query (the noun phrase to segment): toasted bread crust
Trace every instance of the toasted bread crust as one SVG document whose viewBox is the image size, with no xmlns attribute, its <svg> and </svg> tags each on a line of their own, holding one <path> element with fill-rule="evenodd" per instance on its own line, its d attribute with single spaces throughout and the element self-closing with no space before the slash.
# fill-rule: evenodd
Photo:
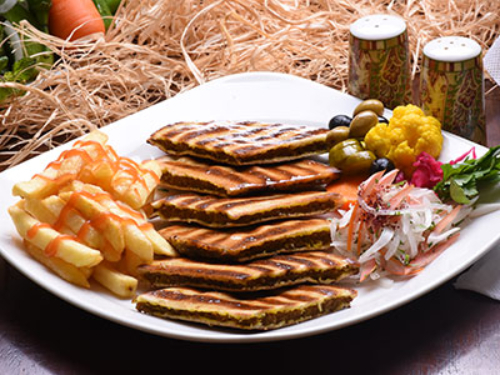
<svg viewBox="0 0 500 375">
<path fill-rule="evenodd" d="M 313 187 L 323 188 L 327 184 L 337 179 L 341 171 L 314 160 L 299 160 L 277 165 L 264 166 L 236 167 L 215 165 L 185 157 L 175 159 L 168 156 L 157 159 L 162 169 L 161 184 L 164 188 L 185 191 L 190 191 L 216 195 L 223 197 L 233 197 L 259 193 L 264 193 L 302 190 Z"/>
<path fill-rule="evenodd" d="M 195 289 L 174 287 L 157 290 L 140 295 L 135 299 L 136 307 L 139 311 L 163 318 L 177 319 L 202 323 L 210 325 L 229 327 L 247 330 L 265 330 L 274 329 L 294 324 L 314 318 L 348 307 L 357 294 L 355 290 L 331 285 L 301 285 L 296 287 L 279 291 L 259 297 L 237 297 L 226 293 L 206 291 L 200 291 Z"/>
<path fill-rule="evenodd" d="M 331 145 L 327 136 L 330 130 L 300 125 L 273 124 L 254 122 L 180 122 L 167 125 L 152 134 L 148 140 L 150 144 L 157 146 L 168 154 L 181 156 L 188 155 L 211 160 L 224 164 L 235 165 L 267 164 L 299 159 L 304 157 L 323 153 L 328 151 Z"/>
<path fill-rule="evenodd" d="M 331 252 L 323 251 L 312 251 L 308 252 L 273 256 L 263 260 L 258 260 L 239 265 L 206 263 L 185 258 L 174 258 L 154 261 L 152 264 L 140 266 L 138 270 L 140 277 L 148 281 L 152 287 L 156 289 L 172 286 L 187 286 L 225 291 L 242 292 L 277 289 L 281 287 L 305 283 L 331 284 L 359 271 L 359 265 L 347 259 L 335 255 Z"/>
<path fill-rule="evenodd" d="M 343 198 L 336 193 L 312 191 L 292 194 L 283 194 L 268 196 L 229 198 L 221 198 L 213 196 L 198 195 L 193 193 L 173 194 L 152 203 L 155 212 L 168 222 L 197 223 L 211 228 L 246 226 L 286 218 L 299 218 L 328 213 L 343 203 Z"/>
<path fill-rule="evenodd" d="M 160 230 L 160 234 L 181 254 L 196 259 L 202 259 L 219 262 L 242 262 L 277 254 L 313 250 L 321 250 L 329 248 L 331 240 L 330 233 L 330 224 L 328 220 L 320 219 L 307 219 L 305 220 L 290 220 L 277 222 L 253 228 L 226 230 L 218 230 L 189 225 L 179 225 L 169 226 Z"/>
</svg>

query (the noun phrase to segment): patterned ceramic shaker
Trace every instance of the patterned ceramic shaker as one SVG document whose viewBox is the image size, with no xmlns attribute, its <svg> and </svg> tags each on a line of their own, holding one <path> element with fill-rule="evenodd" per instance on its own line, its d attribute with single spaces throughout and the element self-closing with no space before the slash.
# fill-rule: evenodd
<svg viewBox="0 0 500 375">
<path fill-rule="evenodd" d="M 381 100 L 386 107 L 392 109 L 397 106 L 410 103 L 412 98 L 410 72 L 410 61 L 406 23 L 399 16 L 383 15 L 370 15 L 359 19 L 352 24 L 350 28 L 349 77 L 349 92 L 353 95 L 362 99 L 372 98 Z"/>
<path fill-rule="evenodd" d="M 442 124 L 443 129 L 478 143 L 485 144 L 486 140 L 484 106 L 484 86 L 482 58 L 480 45 L 473 40 L 463 37 L 450 36 L 436 39 L 426 44 L 423 50 L 423 63 L 420 80 L 420 104 L 424 112 L 437 118 Z"/>
</svg>

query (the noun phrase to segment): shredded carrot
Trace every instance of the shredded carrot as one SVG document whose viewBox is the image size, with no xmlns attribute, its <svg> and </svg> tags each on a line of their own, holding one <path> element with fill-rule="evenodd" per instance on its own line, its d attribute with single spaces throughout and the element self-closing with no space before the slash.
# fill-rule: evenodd
<svg viewBox="0 0 500 375">
<path fill-rule="evenodd" d="M 458 214 L 462 206 L 458 205 L 453 208 L 453 210 L 437 223 L 436 227 L 435 227 L 433 232 L 436 234 L 440 234 L 455 218 Z"/>
<path fill-rule="evenodd" d="M 376 269 L 377 265 L 375 259 L 372 259 L 366 262 L 361 265 L 360 276 L 360 282 L 362 282 Z"/>
<path fill-rule="evenodd" d="M 460 233 L 456 233 L 449 238 L 445 241 L 438 244 L 428 251 L 424 253 L 419 254 L 410 264 L 415 267 L 424 267 L 438 257 L 445 250 L 453 244 L 454 244 L 459 237 Z"/>
<path fill-rule="evenodd" d="M 348 226 L 347 250 L 347 251 L 351 251 L 355 224 L 356 223 L 357 215 L 359 208 L 359 204 L 357 200 L 356 200 L 350 220 Z"/>
<path fill-rule="evenodd" d="M 384 171 L 380 171 L 372 175 L 364 182 L 363 191 L 363 195 L 365 196 L 369 196 L 372 192 L 375 187 L 379 185 L 380 181 L 380 180 L 384 174 Z"/>
<path fill-rule="evenodd" d="M 424 269 L 423 267 L 407 266 L 404 265 L 400 262 L 394 258 L 390 258 L 385 264 L 385 265 L 384 269 L 391 274 L 401 276 L 406 276 L 415 275 L 419 273 Z"/>
<path fill-rule="evenodd" d="M 390 199 L 389 203 L 391 208 L 393 209 L 400 205 L 404 198 L 413 190 L 414 186 L 415 185 L 409 184 L 404 187 L 395 195 Z"/>
</svg>

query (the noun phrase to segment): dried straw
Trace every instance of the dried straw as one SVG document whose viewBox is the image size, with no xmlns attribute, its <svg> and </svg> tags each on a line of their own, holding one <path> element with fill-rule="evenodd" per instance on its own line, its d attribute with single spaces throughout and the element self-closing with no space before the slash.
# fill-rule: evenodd
<svg viewBox="0 0 500 375">
<path fill-rule="evenodd" d="M 361 16 L 376 13 L 398 14 L 407 20 L 414 74 L 418 73 L 422 45 L 437 36 L 458 35 L 472 37 L 486 49 L 500 33 L 500 9 L 494 1 L 470 0 L 198 0 L 144 0 L 127 2 L 119 9 L 115 23 L 105 37 L 99 36 L 78 42 L 67 42 L 40 32 L 24 22 L 20 27 L 21 34 L 40 42 L 62 58 L 50 71 L 42 72 L 34 83 L 28 86 L 7 84 L 26 91 L 26 95 L 12 99 L 0 107 L 0 169 L 14 165 L 38 153 L 98 127 L 103 126 L 206 81 L 233 73 L 264 70 L 288 73 L 307 78 L 344 91 L 347 84 L 348 26 Z"/>
</svg>

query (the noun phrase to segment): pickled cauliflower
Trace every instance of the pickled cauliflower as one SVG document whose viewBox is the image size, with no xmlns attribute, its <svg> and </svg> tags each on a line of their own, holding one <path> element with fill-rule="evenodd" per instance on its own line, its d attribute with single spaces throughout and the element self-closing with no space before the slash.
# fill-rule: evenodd
<svg viewBox="0 0 500 375">
<path fill-rule="evenodd" d="M 366 149 L 373 151 L 379 158 L 384 157 L 389 159 L 395 164 L 396 168 L 404 172 L 406 176 L 411 176 L 415 168 L 414 164 L 418 155 L 425 152 L 437 159 L 441 152 L 443 141 L 440 122 L 435 118 L 431 116 L 426 116 L 420 108 L 414 105 L 410 105 L 396 107 L 393 112 L 393 115 L 388 124 L 380 123 L 368 131 L 365 138 Z"/>
</svg>

